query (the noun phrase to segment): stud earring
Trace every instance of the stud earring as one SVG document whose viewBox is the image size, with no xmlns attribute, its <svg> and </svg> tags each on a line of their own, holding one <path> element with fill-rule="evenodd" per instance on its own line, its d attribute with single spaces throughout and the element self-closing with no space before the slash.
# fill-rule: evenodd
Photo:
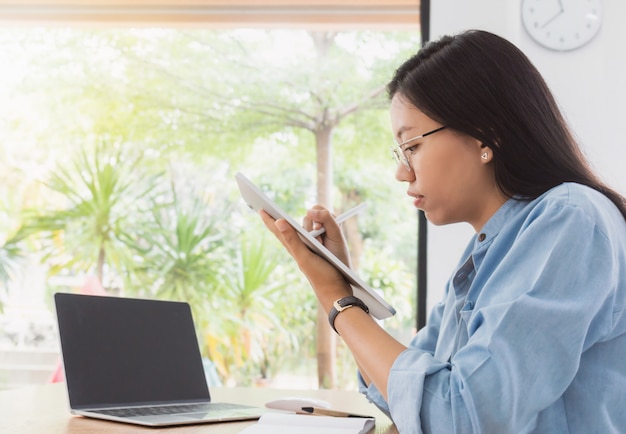
<svg viewBox="0 0 626 434">
<path fill-rule="evenodd" d="M 482 154 L 481 157 L 483 160 L 487 160 L 488 158 L 488 152 L 487 154 L 486 152 Z"/>
</svg>

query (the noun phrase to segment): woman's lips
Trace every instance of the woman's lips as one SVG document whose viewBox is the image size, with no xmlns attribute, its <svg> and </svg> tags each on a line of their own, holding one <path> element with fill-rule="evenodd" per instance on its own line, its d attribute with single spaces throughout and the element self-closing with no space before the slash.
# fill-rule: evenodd
<svg viewBox="0 0 626 434">
<path fill-rule="evenodd" d="M 423 201 L 424 197 L 423 195 L 409 193 L 410 196 L 414 199 L 413 203 L 416 208 L 421 208 L 421 205 Z"/>
</svg>

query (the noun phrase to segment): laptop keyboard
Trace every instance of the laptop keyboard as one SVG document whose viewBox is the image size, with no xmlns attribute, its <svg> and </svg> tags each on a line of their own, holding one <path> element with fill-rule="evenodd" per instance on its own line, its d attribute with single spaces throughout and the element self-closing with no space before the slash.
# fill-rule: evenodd
<svg viewBox="0 0 626 434">
<path fill-rule="evenodd" d="M 93 411 L 97 413 L 119 417 L 146 416 L 205 412 L 217 412 L 251 408 L 240 404 L 220 403 L 201 403 L 197 404 L 171 405 L 165 406 L 143 407 L 134 407 L 114 409 L 102 409 Z"/>
</svg>

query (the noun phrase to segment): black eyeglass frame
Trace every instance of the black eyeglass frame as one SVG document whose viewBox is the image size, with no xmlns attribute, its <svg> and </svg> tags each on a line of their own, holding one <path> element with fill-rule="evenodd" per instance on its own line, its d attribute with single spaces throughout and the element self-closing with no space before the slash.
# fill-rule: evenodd
<svg viewBox="0 0 626 434">
<path fill-rule="evenodd" d="M 448 127 L 444 125 L 435 129 L 418 136 L 409 139 L 404 141 L 391 149 L 393 157 L 397 164 L 402 163 L 408 170 L 412 170 L 409 159 L 405 153 L 405 149 L 402 147 L 413 141 L 424 138 L 440 131 Z"/>
</svg>

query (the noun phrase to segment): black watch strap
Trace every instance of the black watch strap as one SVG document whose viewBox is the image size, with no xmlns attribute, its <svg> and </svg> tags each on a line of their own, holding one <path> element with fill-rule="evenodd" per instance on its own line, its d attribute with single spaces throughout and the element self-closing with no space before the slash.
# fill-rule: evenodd
<svg viewBox="0 0 626 434">
<path fill-rule="evenodd" d="M 334 324 L 337 317 L 339 313 L 347 309 L 355 306 L 361 308 L 364 312 L 369 313 L 369 309 L 365 303 L 357 297 L 353 296 L 348 296 L 335 301 L 329 313 L 329 322 L 334 331 L 339 334 L 336 329 Z"/>
</svg>

